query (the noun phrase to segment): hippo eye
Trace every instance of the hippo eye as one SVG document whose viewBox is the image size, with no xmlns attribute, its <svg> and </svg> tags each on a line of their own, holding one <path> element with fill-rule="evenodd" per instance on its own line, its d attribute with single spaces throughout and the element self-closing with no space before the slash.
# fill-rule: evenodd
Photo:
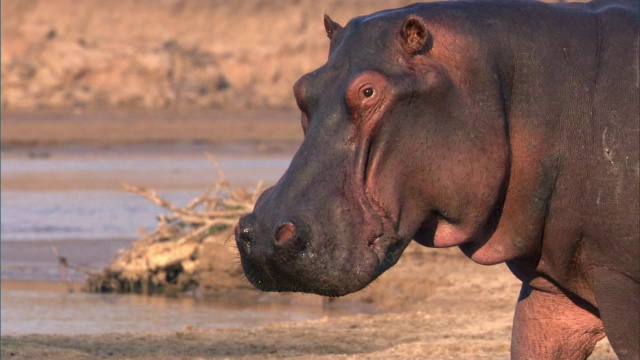
<svg viewBox="0 0 640 360">
<path fill-rule="evenodd" d="M 369 98 L 373 96 L 374 94 L 375 93 L 373 88 L 369 87 L 368 87 L 364 89 L 363 88 L 362 95 L 363 93 L 364 97 Z"/>
</svg>

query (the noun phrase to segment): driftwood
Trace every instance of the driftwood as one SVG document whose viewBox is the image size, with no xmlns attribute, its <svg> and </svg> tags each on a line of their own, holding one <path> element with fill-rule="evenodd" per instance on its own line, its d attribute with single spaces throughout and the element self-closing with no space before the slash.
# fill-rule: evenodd
<svg viewBox="0 0 640 360">
<path fill-rule="evenodd" d="M 191 290 L 201 285 L 197 273 L 216 270 L 215 276 L 227 279 L 222 283 L 228 283 L 228 277 L 237 278 L 240 283 L 242 274 L 237 268 L 237 264 L 226 260 L 235 256 L 223 245 L 231 235 L 231 230 L 241 215 L 251 212 L 259 194 L 263 189 L 262 182 L 258 182 L 254 191 L 243 188 L 232 188 L 225 178 L 223 171 L 218 165 L 219 181 L 201 195 L 183 206 L 177 206 L 163 198 L 154 190 L 127 184 L 122 185 L 124 190 L 141 196 L 169 211 L 169 214 L 161 214 L 157 216 L 158 222 L 156 229 L 150 233 L 140 230 L 141 237 L 128 249 L 123 250 L 111 264 L 106 267 L 102 273 L 89 275 L 87 282 L 88 291 L 98 292 L 173 293 Z M 199 257 L 206 255 L 204 260 Z"/>
</svg>

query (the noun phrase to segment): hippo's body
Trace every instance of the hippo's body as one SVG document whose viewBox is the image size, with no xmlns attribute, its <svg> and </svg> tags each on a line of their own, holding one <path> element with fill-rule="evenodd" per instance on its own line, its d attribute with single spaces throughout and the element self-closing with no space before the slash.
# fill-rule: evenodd
<svg viewBox="0 0 640 360">
<path fill-rule="evenodd" d="M 486 1 L 420 4 L 353 19 L 344 28 L 326 17 L 325 25 L 331 44 L 327 64 L 301 78 L 293 88 L 301 111 L 305 139 L 280 182 L 261 196 L 253 213 L 242 218 L 236 228 L 237 243 L 247 278 L 260 289 L 271 291 L 298 291 L 337 296 L 360 290 L 395 263 L 411 239 L 432 247 L 459 246 L 468 257 L 481 264 L 506 263 L 523 284 L 514 319 L 512 357 L 520 359 L 585 359 L 605 332 L 620 359 L 640 358 L 640 231 L 639 227 L 640 17 L 637 0 L 622 3 L 556 4 Z"/>
</svg>

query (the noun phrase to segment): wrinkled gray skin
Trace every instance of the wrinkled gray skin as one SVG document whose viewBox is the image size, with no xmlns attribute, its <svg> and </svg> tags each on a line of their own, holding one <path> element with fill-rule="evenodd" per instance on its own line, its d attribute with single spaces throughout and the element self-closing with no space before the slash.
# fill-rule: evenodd
<svg viewBox="0 0 640 360">
<path fill-rule="evenodd" d="M 432 247 L 459 246 L 466 255 L 480 264 L 506 263 L 523 284 L 514 319 L 512 357 L 520 359 L 585 359 L 605 332 L 620 359 L 640 358 L 639 106 L 639 69 L 640 17 L 636 0 L 621 3 L 557 4 L 489 1 L 421 4 L 353 19 L 344 28 L 326 17 L 324 24 L 331 42 L 327 64 L 301 78 L 293 88 L 301 111 L 305 139 L 284 176 L 261 196 L 253 212 L 240 220 L 235 233 L 244 271 L 254 286 L 267 291 L 297 291 L 337 296 L 360 290 L 395 263 L 411 239 Z"/>
</svg>

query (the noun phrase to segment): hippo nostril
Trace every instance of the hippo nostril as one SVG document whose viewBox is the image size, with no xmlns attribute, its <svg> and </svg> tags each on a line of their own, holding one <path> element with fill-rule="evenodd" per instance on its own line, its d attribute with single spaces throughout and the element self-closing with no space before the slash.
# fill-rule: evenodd
<svg viewBox="0 0 640 360">
<path fill-rule="evenodd" d="M 241 218 L 239 222 L 235 225 L 234 232 L 237 243 L 238 242 L 246 243 L 247 244 L 251 242 L 253 237 L 252 235 L 252 231 L 251 227 L 247 226 L 247 221 L 243 218 Z"/>
<path fill-rule="evenodd" d="M 286 242 L 290 240 L 294 237 L 295 233 L 295 226 L 293 223 L 289 222 L 285 222 L 278 228 L 275 235 L 276 241 L 277 243 L 281 244 Z"/>
</svg>

